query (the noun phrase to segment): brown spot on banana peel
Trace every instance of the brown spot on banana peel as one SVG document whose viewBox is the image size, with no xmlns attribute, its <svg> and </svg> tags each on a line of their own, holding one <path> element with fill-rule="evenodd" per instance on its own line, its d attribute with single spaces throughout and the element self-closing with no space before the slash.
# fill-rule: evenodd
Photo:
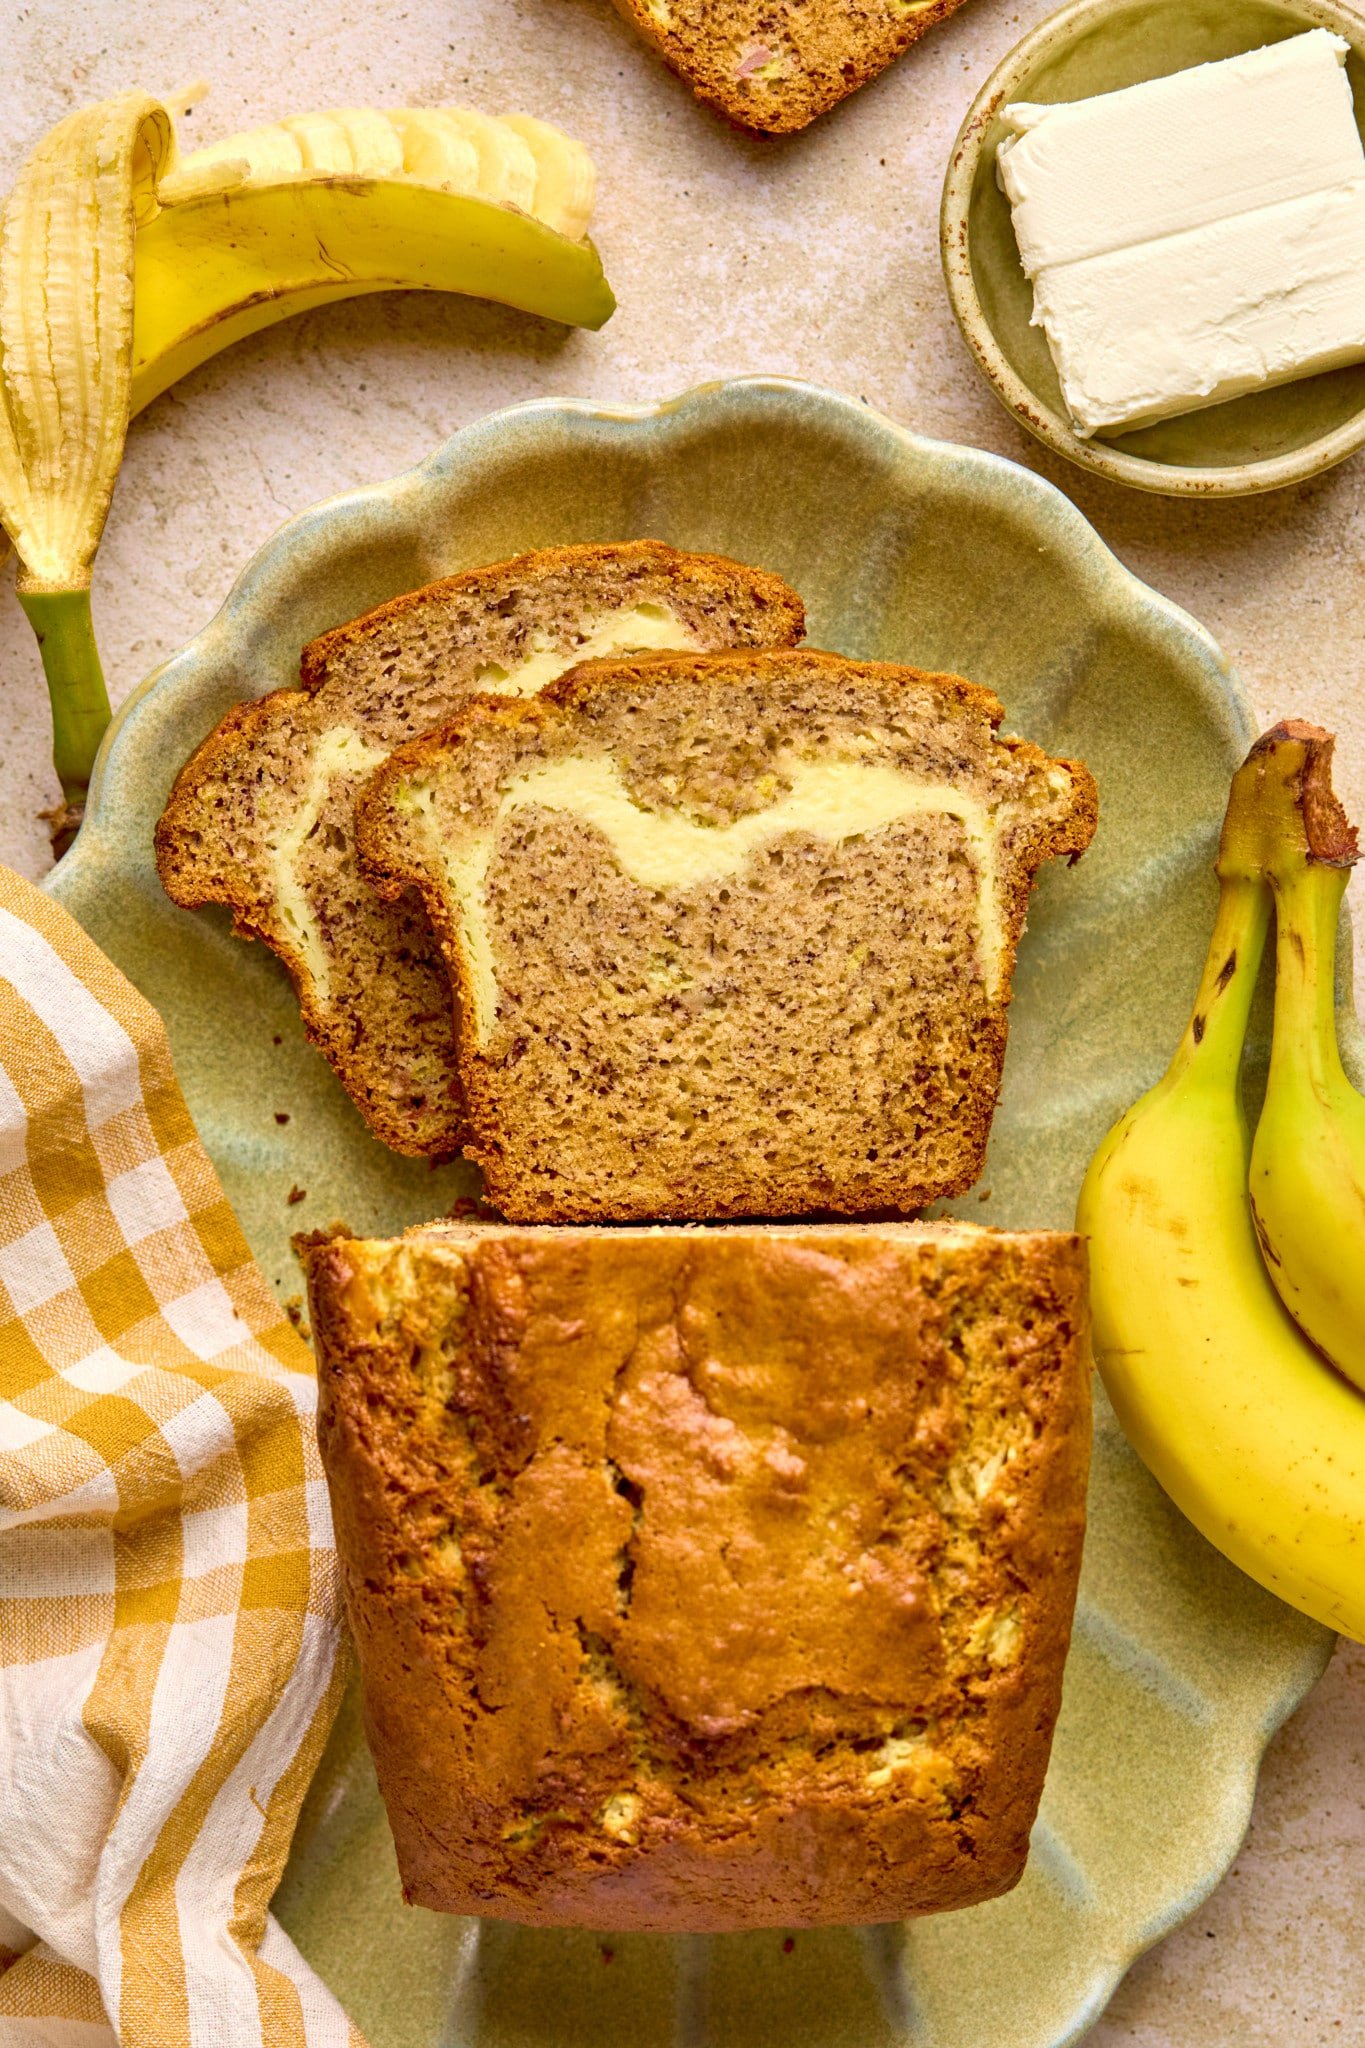
<svg viewBox="0 0 1365 2048">
<path fill-rule="evenodd" d="M 1272 769 L 1282 748 L 1300 753 L 1292 775 L 1293 802 L 1303 826 L 1306 858 L 1311 862 L 1337 866 L 1352 866 L 1359 858 L 1359 836 L 1332 788 L 1331 771 L 1335 740 L 1329 731 L 1304 720 L 1287 718 L 1256 739 L 1246 758 L 1244 768 L 1258 767 L 1264 772 Z"/>
<path fill-rule="evenodd" d="M 1180 1240 L 1188 1236 L 1188 1222 L 1183 1214 L 1170 1212 L 1166 1209 L 1161 1185 L 1144 1174 L 1128 1172 L 1117 1176 L 1116 1191 L 1126 1198 L 1134 1211 L 1142 1216 L 1147 1226 L 1155 1232 Z"/>
<path fill-rule="evenodd" d="M 1216 987 L 1219 995 L 1225 992 L 1235 973 L 1237 964 L 1237 954 L 1235 948 L 1228 956 L 1219 972 L 1216 983 Z"/>
<path fill-rule="evenodd" d="M 274 304 L 290 295 L 284 290 L 271 286 L 245 293 L 226 307 L 217 307 L 203 318 L 187 328 L 177 342 L 177 347 L 181 348 L 198 337 L 257 307 Z"/>
<path fill-rule="evenodd" d="M 1267 1234 L 1257 1209 L 1254 1197 L 1249 1197 L 1249 1204 L 1251 1217 L 1262 1255 L 1267 1263 L 1277 1267 L 1282 1263 Z"/>
<path fill-rule="evenodd" d="M 320 237 L 314 237 L 319 260 L 337 279 L 348 280 L 354 275 L 343 265 L 333 258 Z"/>
<path fill-rule="evenodd" d="M 1197 1010 L 1192 1019 L 1191 1031 L 1196 1046 L 1201 1043 L 1205 1032 L 1205 1016 Z"/>
</svg>

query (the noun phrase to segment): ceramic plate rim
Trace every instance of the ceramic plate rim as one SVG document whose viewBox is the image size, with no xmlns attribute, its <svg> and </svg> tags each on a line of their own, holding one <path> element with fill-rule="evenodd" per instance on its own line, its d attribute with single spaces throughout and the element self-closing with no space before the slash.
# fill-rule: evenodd
<svg viewBox="0 0 1365 2048">
<path fill-rule="evenodd" d="M 940 206 L 940 250 L 948 298 L 958 326 L 976 364 L 1004 408 L 1039 441 L 1072 462 L 1110 480 L 1162 496 L 1247 497 L 1302 482 L 1342 462 L 1365 445 L 1365 404 L 1351 420 L 1295 450 L 1249 463 L 1221 466 L 1170 464 L 1131 454 L 1104 441 L 1086 440 L 1023 379 L 1006 356 L 983 309 L 972 271 L 969 216 L 972 191 L 987 132 L 1002 103 L 1015 97 L 1042 58 L 1071 40 L 1074 34 L 1111 15 L 1133 10 L 1134 0 L 1073 0 L 1018 41 L 993 69 L 974 98 L 952 146 Z M 1365 20 L 1352 8 L 1332 0 L 1274 0 L 1286 15 L 1340 33 L 1365 62 Z"/>
<path fill-rule="evenodd" d="M 946 453 L 982 474 L 1023 487 L 1093 575 L 1104 574 L 1196 643 L 1206 666 L 1218 675 L 1228 704 L 1248 744 L 1257 731 L 1245 685 L 1207 628 L 1126 566 L 1060 486 L 1004 454 L 920 433 L 872 406 L 826 386 L 793 376 L 750 375 L 702 382 L 664 400 L 606 403 L 589 398 L 545 396 L 501 408 L 463 425 L 422 460 L 388 479 L 334 494 L 292 514 L 255 550 L 204 627 L 135 685 L 111 717 L 92 770 L 84 822 L 74 846 L 44 881 L 59 898 L 81 875 L 107 833 L 111 763 L 124 732 L 155 689 L 165 686 L 177 668 L 200 661 L 227 632 L 245 605 L 264 599 L 273 583 L 288 576 L 296 546 L 342 515 L 361 513 L 418 492 L 488 444 L 555 414 L 582 427 L 596 424 L 634 428 L 687 419 L 688 413 L 714 403 L 768 394 L 801 397 L 842 416 L 845 424 L 874 430 L 913 452 Z M 1095 0 L 1078 0 L 1083 9 Z"/>
<path fill-rule="evenodd" d="M 658 422 L 685 429 L 692 417 L 728 405 L 806 403 L 850 433 L 933 460 L 946 458 L 982 480 L 990 491 L 1024 492 L 1032 516 L 1064 546 L 1081 577 L 1120 592 L 1183 641 L 1221 697 L 1233 725 L 1247 741 L 1257 729 L 1241 679 L 1205 627 L 1125 566 L 1059 486 L 1006 456 L 920 434 L 867 405 L 820 385 L 794 377 L 753 376 L 703 383 L 667 400 L 609 404 L 586 398 L 536 398 L 486 415 L 459 429 L 425 459 L 392 479 L 341 493 L 296 513 L 266 540 L 239 575 L 213 617 L 186 645 L 157 666 L 124 700 L 105 735 L 92 778 L 86 821 L 74 847 L 43 884 L 58 901 L 79 898 L 83 878 L 117 842 L 114 799 L 120 739 L 154 691 L 173 687 L 176 671 L 209 658 L 243 613 L 298 577 L 301 561 L 339 519 L 396 510 L 466 462 L 481 460 L 495 445 L 553 418 L 575 433 L 603 427 L 644 435 Z M 1324 1670 L 1335 1640 L 1324 1630 L 1302 1652 L 1258 1722 L 1241 1732 L 1236 1796 L 1228 1800 L 1222 1833 L 1206 1838 L 1203 1871 L 1148 1922 L 1131 1926 L 1129 1936 L 1096 1956 L 1091 1988 L 1071 2028 L 1056 2039 L 1055 2048 L 1077 2041 L 1096 2020 L 1124 1975 L 1140 1955 L 1189 1917 L 1221 1882 L 1245 1837 L 1266 1747 Z"/>
</svg>

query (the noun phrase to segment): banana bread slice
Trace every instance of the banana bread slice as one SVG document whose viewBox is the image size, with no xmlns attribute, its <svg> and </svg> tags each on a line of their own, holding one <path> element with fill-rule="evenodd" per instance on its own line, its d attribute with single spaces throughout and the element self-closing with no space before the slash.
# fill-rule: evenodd
<svg viewBox="0 0 1365 2048">
<path fill-rule="evenodd" d="M 956 1224 L 561 1229 L 434 1224 L 398 1240 L 300 1239 L 320 1368 L 319 1429 L 374 1758 L 409 1901 L 442 1910 L 556 1925 L 696 1931 L 879 1921 L 975 1903 L 1010 1888 L 1021 1874 L 1051 1746 L 1082 1545 L 1090 1424 L 1084 1246 L 1069 1233 L 996 1233 Z"/>
<path fill-rule="evenodd" d="M 302 652 L 301 687 L 237 705 L 206 739 L 180 773 L 156 832 L 156 859 L 167 893 L 182 906 L 226 903 L 241 937 L 262 939 L 284 962 L 295 984 L 307 1029 L 377 1136 L 400 1152 L 441 1156 L 457 1151 L 461 1132 L 448 985 L 433 935 L 417 899 L 382 904 L 362 881 L 354 853 L 354 805 L 364 779 L 393 747 L 440 724 L 474 693 L 526 695 L 586 655 L 654 647 L 792 645 L 805 629 L 801 602 L 782 581 L 760 570 L 646 541 L 548 549 L 455 576 L 394 600 L 309 644 Z"/>
<path fill-rule="evenodd" d="M 526 703 L 474 703 L 445 730 L 395 752 L 364 793 L 358 818 L 362 858 L 380 890 L 421 889 L 452 968 L 470 1152 L 484 1171 L 490 1202 L 513 1221 L 594 1221 L 905 1212 L 965 1189 L 979 1176 L 1001 1075 L 1011 974 L 1034 872 L 1046 857 L 1083 850 L 1097 821 L 1094 783 L 1085 769 L 998 734 L 1000 703 L 965 680 L 804 650 L 589 662 Z"/>
<path fill-rule="evenodd" d="M 929 29 L 955 11 L 963 0 L 616 0 L 620 11 L 701 100 L 732 122 L 751 131 L 773 134 L 799 130 L 878 74 Z"/>
</svg>

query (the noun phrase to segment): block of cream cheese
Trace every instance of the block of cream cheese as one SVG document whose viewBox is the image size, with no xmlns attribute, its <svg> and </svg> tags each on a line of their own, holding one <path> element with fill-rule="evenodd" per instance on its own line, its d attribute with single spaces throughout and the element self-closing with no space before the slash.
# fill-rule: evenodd
<svg viewBox="0 0 1365 2048">
<path fill-rule="evenodd" d="M 1365 179 L 1134 247 L 1046 269 L 1035 280 L 1035 318 L 1044 328 L 1070 412 L 1082 434 L 1140 426 L 1365 357 Z"/>
<path fill-rule="evenodd" d="M 998 179 L 1011 204 L 1013 223 L 1026 274 L 1191 228 L 1242 211 L 1312 193 L 1365 173 L 1365 161 L 1344 66 L 1348 45 L 1321 28 L 1267 47 L 1082 101 L 1052 105 L 1014 103 L 1001 117 L 1010 134 L 997 153 Z"/>
<path fill-rule="evenodd" d="M 1079 433 L 1131 428 L 1365 357 L 1365 158 L 1344 66 L 1347 44 L 1323 29 L 1275 45 L 1085 101 L 1046 106 L 1022 103 L 1004 110 L 1010 134 L 998 153 L 998 176 L 1010 202 L 1024 266 L 1034 285 L 1034 322 L 1044 327 L 1069 412 Z"/>
</svg>

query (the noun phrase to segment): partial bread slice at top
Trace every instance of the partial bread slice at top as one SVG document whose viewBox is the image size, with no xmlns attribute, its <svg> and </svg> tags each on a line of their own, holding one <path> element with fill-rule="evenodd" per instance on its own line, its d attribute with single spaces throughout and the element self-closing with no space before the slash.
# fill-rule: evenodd
<svg viewBox="0 0 1365 2048">
<path fill-rule="evenodd" d="M 737 125 L 763 134 L 797 131 L 878 74 L 931 27 L 955 11 L 963 0 L 617 0 L 618 8 L 702 100 Z"/>
<path fill-rule="evenodd" d="M 1089 771 L 997 733 L 1003 710 L 991 694 L 961 679 L 805 650 L 588 662 L 525 704 L 473 704 L 446 730 L 397 751 L 361 798 L 361 859 L 382 889 L 420 888 L 452 968 L 470 1143 L 494 1204 L 516 1222 L 904 1212 L 968 1187 L 980 1171 L 1001 1073 L 1012 968 L 1034 871 L 1048 856 L 1084 850 L 1097 820 Z"/>
<path fill-rule="evenodd" d="M 165 889 L 180 905 L 228 904 L 240 935 L 262 938 L 284 961 L 296 986 L 306 1026 L 377 1136 L 400 1152 L 441 1156 L 457 1151 L 461 1133 L 449 992 L 435 939 L 418 902 L 383 904 L 360 877 L 354 849 L 354 804 L 359 787 L 393 747 L 445 722 L 471 695 L 530 693 L 586 655 L 664 646 L 788 645 L 800 640 L 805 625 L 800 600 L 778 577 L 731 562 L 646 542 L 551 548 L 450 578 L 399 598 L 313 642 L 302 651 L 302 690 L 281 691 L 234 708 L 183 768 L 156 831 L 157 863 Z"/>
</svg>

